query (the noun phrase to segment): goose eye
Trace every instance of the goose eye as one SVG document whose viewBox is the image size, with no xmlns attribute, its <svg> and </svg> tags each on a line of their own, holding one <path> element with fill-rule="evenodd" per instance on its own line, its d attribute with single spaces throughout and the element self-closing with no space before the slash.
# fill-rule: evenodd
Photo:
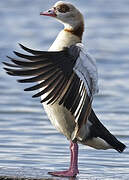
<svg viewBox="0 0 129 180">
<path fill-rule="evenodd" d="M 61 5 L 57 7 L 57 10 L 62 13 L 65 13 L 70 11 L 70 8 L 66 5 Z"/>
</svg>

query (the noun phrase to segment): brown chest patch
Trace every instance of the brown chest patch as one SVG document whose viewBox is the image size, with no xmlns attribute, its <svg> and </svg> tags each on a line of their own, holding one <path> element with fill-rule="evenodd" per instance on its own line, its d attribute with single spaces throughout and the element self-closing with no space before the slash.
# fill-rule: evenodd
<svg viewBox="0 0 129 180">
<path fill-rule="evenodd" d="M 84 24 L 82 22 L 78 27 L 72 30 L 70 29 L 65 28 L 64 31 L 69 32 L 77 36 L 82 40 L 82 36 L 84 31 Z"/>
</svg>

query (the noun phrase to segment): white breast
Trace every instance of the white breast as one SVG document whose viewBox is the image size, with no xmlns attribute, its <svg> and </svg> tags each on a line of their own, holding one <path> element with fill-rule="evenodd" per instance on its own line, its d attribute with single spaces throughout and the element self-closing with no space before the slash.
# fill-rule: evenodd
<svg viewBox="0 0 129 180">
<path fill-rule="evenodd" d="M 65 108 L 61 105 L 59 107 L 58 102 L 57 102 L 52 105 L 48 105 L 45 103 L 43 103 L 44 108 L 51 122 L 59 132 L 63 133 L 68 139 L 70 139 L 75 127 L 75 120 L 73 115 Z M 79 42 L 81 40 L 78 37 L 62 30 L 59 34 L 56 39 L 52 45 L 49 49 L 48 51 L 59 51 L 63 49 L 64 47 L 68 47 Z M 43 99 L 44 95 L 40 97 Z M 46 94 L 45 95 L 46 97 Z"/>
<path fill-rule="evenodd" d="M 56 39 L 51 46 L 48 51 L 58 51 L 63 50 L 64 47 L 68 47 L 72 45 L 80 42 L 80 38 L 75 35 L 63 30 L 58 34 L 58 35 Z"/>
</svg>

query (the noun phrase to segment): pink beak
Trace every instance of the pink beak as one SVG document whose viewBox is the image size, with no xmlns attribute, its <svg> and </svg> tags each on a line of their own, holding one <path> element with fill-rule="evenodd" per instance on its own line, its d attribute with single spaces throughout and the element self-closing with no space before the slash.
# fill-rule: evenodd
<svg viewBox="0 0 129 180">
<path fill-rule="evenodd" d="M 44 12 L 40 12 L 40 15 L 48 16 L 55 17 L 57 16 L 54 9 L 49 9 L 49 10 Z"/>
</svg>

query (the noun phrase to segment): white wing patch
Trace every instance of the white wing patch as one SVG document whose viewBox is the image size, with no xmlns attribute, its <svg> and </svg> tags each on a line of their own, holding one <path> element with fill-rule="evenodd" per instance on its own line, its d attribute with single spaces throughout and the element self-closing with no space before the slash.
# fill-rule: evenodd
<svg viewBox="0 0 129 180">
<path fill-rule="evenodd" d="M 98 74 L 97 70 L 96 63 L 95 59 L 89 55 L 89 53 L 85 50 L 83 44 L 81 43 L 76 44 L 80 49 L 80 54 L 73 69 L 74 71 L 84 83 L 86 87 L 89 97 L 91 97 L 92 98 L 97 92 L 98 94 Z"/>
</svg>

